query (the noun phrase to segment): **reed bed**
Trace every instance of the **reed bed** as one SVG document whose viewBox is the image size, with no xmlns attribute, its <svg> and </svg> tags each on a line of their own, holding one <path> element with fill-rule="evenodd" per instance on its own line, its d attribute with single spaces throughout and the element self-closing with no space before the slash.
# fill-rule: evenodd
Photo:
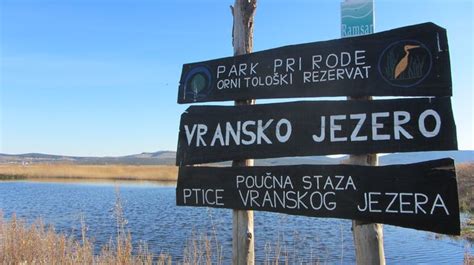
<svg viewBox="0 0 474 265">
<path fill-rule="evenodd" d="M 457 176 L 458 182 L 458 191 L 460 210 L 464 212 L 468 212 L 474 215 L 474 163 L 462 163 L 456 165 Z"/>
<path fill-rule="evenodd" d="M 182 259 L 173 261 L 171 256 L 165 253 L 155 254 L 149 252 L 147 244 L 143 242 L 134 245 L 130 234 L 124 227 L 125 221 L 116 221 L 120 232 L 105 245 L 101 247 L 101 251 L 97 253 L 93 252 L 95 248 L 93 241 L 86 236 L 86 227 L 83 222 L 81 237 L 77 238 L 59 233 L 51 226 L 47 226 L 39 219 L 32 224 L 28 224 L 14 215 L 7 221 L 0 213 L 0 264 L 94 264 L 115 265 L 138 264 L 142 265 L 155 264 L 161 265 L 178 264 L 188 265 L 203 264 L 209 265 L 214 264 L 226 264 L 223 258 L 224 251 L 214 232 L 198 235 L 194 233 L 186 242 Z M 279 238 L 274 242 L 267 242 L 263 250 L 265 255 L 263 265 L 286 264 L 320 264 L 321 262 L 317 255 L 313 257 L 313 251 L 309 260 L 300 259 L 297 247 L 290 255 L 289 248 Z M 474 264 L 474 257 L 467 250 L 464 255 L 463 264 L 469 265 Z M 345 263 L 341 251 L 341 264 Z"/>
<path fill-rule="evenodd" d="M 106 245 L 101 246 L 99 254 L 94 252 L 95 247 L 93 241 L 86 236 L 87 226 L 82 218 L 81 223 L 81 237 L 77 238 L 56 232 L 53 226 L 46 226 L 40 218 L 31 224 L 27 224 L 25 220 L 19 219 L 14 215 L 8 221 L 4 218 L 0 208 L 0 264 L 80 264 L 123 265 L 133 264 L 148 265 L 154 264 L 161 265 L 172 265 L 172 257 L 166 253 L 154 254 L 148 251 L 148 245 L 144 242 L 133 245 L 131 234 L 127 228 L 128 222 L 124 215 L 123 206 L 119 188 L 117 186 L 114 210 L 114 215 L 116 222 L 116 235 Z M 194 234 L 187 240 L 182 259 L 176 263 L 185 265 L 196 264 L 223 264 L 223 253 L 222 246 L 218 240 L 215 228 L 211 236 L 204 234 L 198 235 Z"/>
<path fill-rule="evenodd" d="M 81 239 L 77 239 L 71 236 L 56 232 L 53 227 L 44 225 L 41 220 L 36 220 L 32 225 L 27 225 L 24 220 L 20 220 L 13 216 L 9 221 L 0 216 L 0 264 L 145 264 L 171 264 L 171 260 L 169 256 L 163 255 L 156 257 L 149 253 L 146 244 L 142 244 L 134 248 L 131 239 L 130 234 L 120 235 L 114 241 L 110 241 L 98 254 L 94 254 L 94 245 L 85 235 L 84 230 Z M 133 254 L 134 250 L 138 254 Z"/>
<path fill-rule="evenodd" d="M 0 179 L 29 179 L 50 178 L 73 179 L 93 179 L 116 180 L 136 180 L 159 181 L 176 181 L 178 170 L 176 166 L 153 165 L 85 165 L 63 164 L 32 164 L 28 165 L 10 164 L 0 165 Z"/>
<path fill-rule="evenodd" d="M 464 254 L 463 265 L 474 265 L 474 256 L 472 255 L 468 252 L 467 252 Z"/>
<path fill-rule="evenodd" d="M 117 221 L 119 231 L 114 239 L 101 248 L 99 253 L 94 252 L 95 247 L 93 241 L 86 236 L 86 225 L 82 224 L 81 238 L 76 238 L 58 232 L 51 226 L 47 226 L 39 219 L 29 225 L 23 219 L 18 219 L 15 215 L 8 221 L 0 215 L 0 264 L 90 264 L 119 265 L 134 264 L 147 265 L 151 264 L 166 265 L 171 264 L 194 265 L 200 264 L 213 265 L 219 265 L 226 264 L 223 257 L 224 250 L 215 233 L 203 234 L 192 233 L 191 237 L 186 242 L 182 259 L 173 261 L 171 256 L 167 254 L 154 254 L 149 252 L 147 244 L 143 242 L 133 246 L 131 234 L 122 226 L 127 222 Z M 288 247 L 278 242 L 266 242 L 264 250 L 265 256 L 264 265 L 285 264 L 293 264 L 288 254 Z M 307 264 L 319 264 L 319 262 L 313 262 Z M 299 259 L 294 257 L 294 261 Z"/>
</svg>

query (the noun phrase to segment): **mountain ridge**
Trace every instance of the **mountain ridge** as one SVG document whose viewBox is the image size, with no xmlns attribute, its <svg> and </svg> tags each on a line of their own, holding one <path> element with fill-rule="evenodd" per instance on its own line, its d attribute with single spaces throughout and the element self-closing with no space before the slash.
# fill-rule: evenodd
<svg viewBox="0 0 474 265">
<path fill-rule="evenodd" d="M 175 165 L 176 151 L 164 151 L 150 152 L 121 156 L 106 156 L 102 157 L 84 156 L 75 156 L 57 155 L 38 153 L 12 154 L 6 154 L 0 153 L 0 164 L 18 164 L 41 163 L 57 163 L 90 164 L 102 165 L 113 164 L 136 165 Z M 380 165 L 412 163 L 449 157 L 453 158 L 456 163 L 474 162 L 474 150 L 461 150 L 457 151 L 444 151 L 422 152 L 395 153 L 378 156 Z M 347 159 L 347 155 L 335 158 L 326 156 L 292 157 L 261 159 L 256 160 L 256 165 L 264 166 L 277 165 L 314 164 L 338 164 Z M 230 165 L 229 161 L 217 163 L 223 165 Z"/>
</svg>

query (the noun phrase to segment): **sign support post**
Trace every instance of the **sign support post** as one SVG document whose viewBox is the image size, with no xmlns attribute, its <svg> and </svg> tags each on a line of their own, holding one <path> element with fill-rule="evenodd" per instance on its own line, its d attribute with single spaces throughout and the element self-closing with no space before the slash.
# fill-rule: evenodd
<svg viewBox="0 0 474 265">
<path fill-rule="evenodd" d="M 352 226 L 353 236 L 356 254 L 356 260 L 357 264 L 385 264 L 384 248 L 383 243 L 383 225 L 375 223 L 365 223 L 357 220 L 352 220 Z M 374 25 L 374 21 L 373 0 L 345 0 L 341 5 L 341 37 L 345 37 L 363 35 L 373 33 Z M 349 155 L 348 164 L 359 165 L 378 166 L 378 158 L 377 154 L 364 154 L 362 155 Z M 348 100 L 372 100 L 372 96 L 363 96 L 361 97 L 347 97 Z M 351 30 L 352 34 L 348 35 L 346 29 L 351 27 L 357 30 Z M 360 11 L 364 11 L 364 16 L 360 16 Z M 363 29 L 366 28 L 370 30 L 365 31 L 356 29 Z M 365 12 L 366 11 L 371 9 L 371 12 Z M 350 20 L 345 19 L 350 18 Z"/>
<path fill-rule="evenodd" d="M 254 246 L 254 224 L 253 211 L 249 210 L 233 210 L 233 228 L 232 241 L 233 249 L 232 264 L 237 265 L 241 265 L 248 264 L 253 265 L 255 261 Z M 233 17 L 232 42 L 234 50 L 234 56 L 251 53 L 253 49 L 253 33 L 254 17 L 257 0 L 235 0 L 234 6 L 231 9 Z M 254 166 L 254 159 L 245 159 L 243 160 L 234 160 L 231 166 Z M 255 104 L 255 99 L 235 101 L 234 105 L 251 105 Z"/>
</svg>

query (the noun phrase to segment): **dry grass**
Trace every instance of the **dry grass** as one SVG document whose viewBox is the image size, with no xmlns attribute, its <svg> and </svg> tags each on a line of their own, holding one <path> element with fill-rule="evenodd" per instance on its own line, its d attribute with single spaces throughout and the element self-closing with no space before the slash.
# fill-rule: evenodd
<svg viewBox="0 0 474 265">
<path fill-rule="evenodd" d="M 15 215 L 9 220 L 5 220 L 0 211 L 0 264 L 108 264 L 112 265 L 139 264 L 145 265 L 152 264 L 162 265 L 167 264 L 172 264 L 171 256 L 166 254 L 155 255 L 149 252 L 147 243 L 141 243 L 137 247 L 133 246 L 131 235 L 127 230 L 126 226 L 128 222 L 124 216 L 120 192 L 117 187 L 114 214 L 116 221 L 116 235 L 115 240 L 110 240 L 102 249 L 99 254 L 94 253 L 94 245 L 86 235 L 86 224 L 81 220 L 81 239 L 79 240 L 71 236 L 67 236 L 61 233 L 57 233 L 52 226 L 45 226 L 40 219 L 28 226 L 25 221 L 17 219 Z M 197 237 L 193 236 L 187 243 L 182 264 L 222 264 L 222 248 L 215 237 L 215 243 L 206 236 Z M 216 256 L 216 250 L 220 250 Z"/>
<path fill-rule="evenodd" d="M 81 240 L 55 232 L 54 228 L 45 226 L 40 220 L 31 225 L 26 225 L 24 221 L 17 219 L 14 215 L 8 222 L 0 215 L 0 263 L 3 264 L 155 264 L 171 264 L 170 256 L 162 255 L 154 258 L 148 251 L 146 245 L 140 245 L 135 250 L 138 254 L 131 254 L 134 250 L 131 241 L 130 235 L 119 234 L 115 242 L 111 242 L 102 248 L 101 254 L 95 255 L 93 251 L 94 247 L 90 240 L 85 236 L 85 231 L 83 231 Z"/>
<path fill-rule="evenodd" d="M 7 164 L 5 165 L 0 165 L 0 179 L 35 178 L 51 178 L 74 179 L 97 179 L 120 180 L 138 180 L 161 181 L 177 181 L 178 168 L 174 166 L 156 166 L 142 165 L 138 166 L 134 165 L 85 165 L 63 164 L 35 164 L 29 165 Z"/>
<path fill-rule="evenodd" d="M 474 256 L 470 254 L 467 251 L 464 255 L 464 258 L 463 265 L 474 265 Z"/>
<path fill-rule="evenodd" d="M 215 264 L 220 265 L 224 264 L 223 259 L 223 250 L 221 244 L 218 242 L 216 237 L 203 234 L 197 236 L 194 232 L 190 239 L 186 240 L 186 245 L 183 252 L 183 259 L 182 264 L 210 264 L 208 265 Z"/>
<path fill-rule="evenodd" d="M 45 226 L 40 219 L 36 221 L 31 225 L 27 225 L 24 220 L 17 219 L 15 215 L 9 220 L 5 220 L 0 211 L 0 264 L 108 264 L 112 265 L 139 264 L 145 265 L 152 264 L 171 264 L 171 257 L 168 255 L 163 255 L 155 256 L 149 252 L 147 245 L 143 243 L 134 248 L 130 233 L 126 230 L 125 226 L 127 222 L 123 215 L 123 209 L 118 187 L 114 212 L 117 221 L 116 234 L 115 240 L 110 240 L 102 249 L 99 254 L 94 254 L 94 246 L 90 239 L 86 237 L 86 226 L 83 220 L 81 222 L 81 239 L 79 240 L 71 236 L 67 236 L 61 233 L 57 233 L 52 226 Z"/>
<path fill-rule="evenodd" d="M 474 217 L 471 213 L 466 220 L 461 222 L 461 237 L 471 242 L 472 243 L 474 243 Z"/>
<path fill-rule="evenodd" d="M 172 257 L 167 254 L 151 254 L 146 243 L 141 243 L 137 246 L 133 246 L 131 234 L 126 227 L 128 222 L 124 216 L 120 192 L 117 186 L 114 213 L 116 221 L 116 229 L 117 233 L 114 239 L 102 247 L 100 253 L 94 253 L 94 244 L 86 235 L 86 225 L 82 219 L 81 224 L 81 238 L 77 239 L 55 231 L 54 227 L 46 225 L 39 219 L 29 226 L 24 220 L 17 219 L 14 214 L 10 220 L 5 220 L 0 210 L 0 264 L 94 264 L 115 265 L 138 264 L 143 265 L 154 264 L 161 265 L 172 265 Z M 204 235 L 198 236 L 194 235 L 187 241 L 182 261 L 177 263 L 182 265 L 199 264 L 223 264 L 222 257 L 222 247 L 218 240 L 214 229 L 211 237 Z"/>
<path fill-rule="evenodd" d="M 463 163 L 456 165 L 458 184 L 459 202 L 461 211 L 466 212 L 474 213 L 474 163 Z"/>
<path fill-rule="evenodd" d="M 44 225 L 40 219 L 28 226 L 24 220 L 17 219 L 14 215 L 10 220 L 5 220 L 0 214 L 0 264 L 108 264 L 112 265 L 139 264 L 143 265 L 154 264 L 163 265 L 172 263 L 171 255 L 164 254 L 152 254 L 145 243 L 133 246 L 131 236 L 118 221 L 119 231 L 115 239 L 106 244 L 98 254 L 94 253 L 94 245 L 85 235 L 85 225 L 83 225 L 83 231 L 81 240 L 55 232 L 53 227 Z M 222 246 L 211 236 L 193 234 L 186 244 L 182 261 L 176 263 L 185 265 L 204 264 L 208 265 L 217 264 L 224 264 L 222 254 Z"/>
</svg>

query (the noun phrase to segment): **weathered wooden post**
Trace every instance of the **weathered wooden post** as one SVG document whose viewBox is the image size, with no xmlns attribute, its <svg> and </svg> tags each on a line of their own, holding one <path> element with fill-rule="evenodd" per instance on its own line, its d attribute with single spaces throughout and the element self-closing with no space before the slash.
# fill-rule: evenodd
<svg viewBox="0 0 474 265">
<path fill-rule="evenodd" d="M 352 226 L 353 236 L 356 254 L 356 260 L 357 264 L 385 264 L 384 248 L 383 243 L 383 225 L 374 223 L 364 223 L 353 219 Z M 348 37 L 369 34 L 373 33 L 374 23 L 373 0 L 345 0 L 341 6 L 341 37 Z M 363 155 L 350 155 L 348 164 L 359 165 L 378 166 L 378 158 L 377 154 L 365 154 Z M 372 96 L 363 96 L 361 97 L 347 97 L 348 100 L 372 100 Z M 362 11 L 367 16 L 350 16 L 351 10 Z M 345 12 L 343 8 L 347 8 L 350 12 Z M 367 9 L 367 13 L 362 9 Z M 345 20 L 346 15 L 349 19 Z M 345 29 L 349 31 L 344 32 Z"/>
<path fill-rule="evenodd" d="M 356 260 L 357 264 L 385 264 L 384 248 L 383 243 L 383 225 L 375 223 L 364 223 L 353 219 L 352 224 L 353 236 L 356 254 Z M 374 166 L 378 165 L 378 161 L 377 154 L 369 154 L 365 155 L 350 155 L 349 164 L 360 165 L 367 165 Z M 353 97 L 349 99 L 355 100 L 362 99 L 360 98 L 354 99 Z"/>
<path fill-rule="evenodd" d="M 253 33 L 254 17 L 257 0 L 235 0 L 234 6 L 231 9 L 233 18 L 232 42 L 234 50 L 234 56 L 251 53 L 253 49 Z M 233 210 L 233 264 L 235 265 L 250 264 L 254 264 L 255 257 L 254 252 L 254 226 L 253 211 L 239 210 Z M 234 160 L 232 166 L 254 166 L 254 159 L 246 159 L 244 160 Z M 251 105 L 255 104 L 255 99 L 249 100 L 235 101 L 235 105 Z"/>
</svg>

